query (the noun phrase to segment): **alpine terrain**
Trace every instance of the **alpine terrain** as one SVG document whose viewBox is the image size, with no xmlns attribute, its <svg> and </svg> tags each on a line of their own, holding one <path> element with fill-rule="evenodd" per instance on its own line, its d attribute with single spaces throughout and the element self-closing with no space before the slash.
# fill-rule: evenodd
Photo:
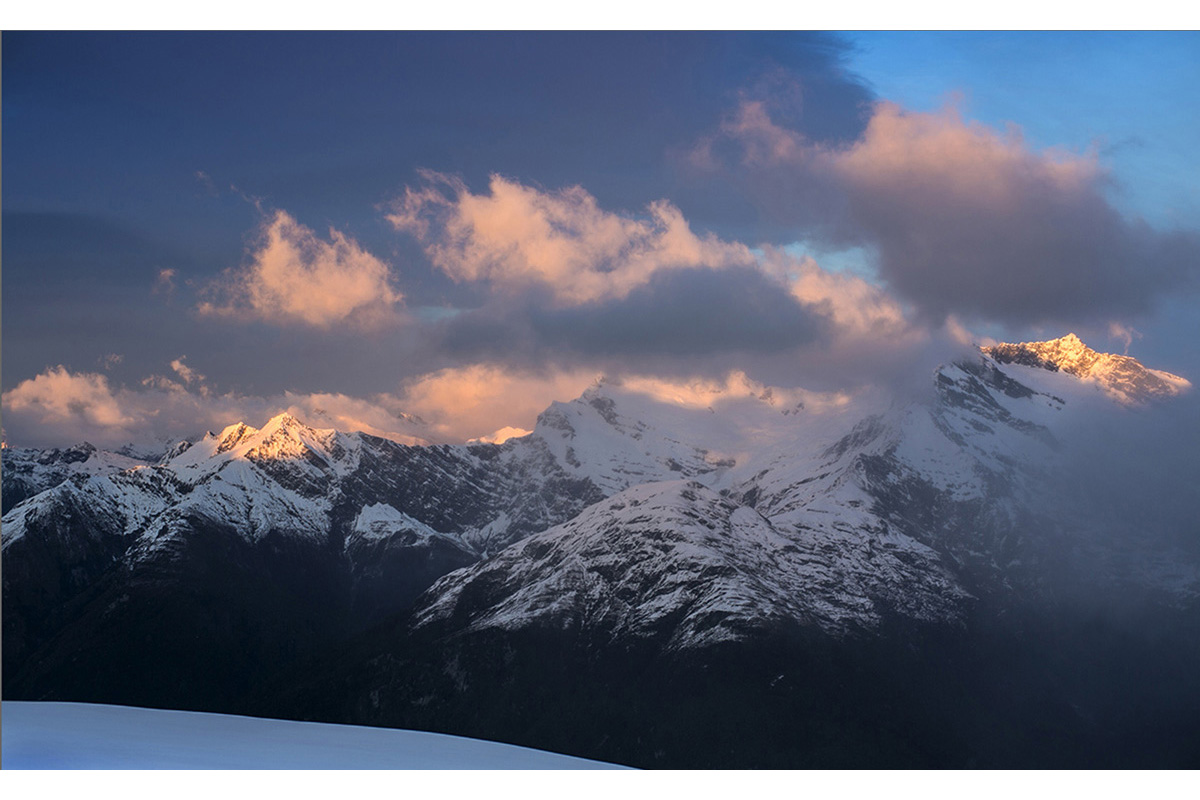
<svg viewBox="0 0 1200 800">
<path fill-rule="evenodd" d="M 63 451 L 3 451 L 3 690 L 5 700 L 84 701 L 426 730 L 488 739 L 642 767 L 1200 767 L 1200 545 L 1194 519 L 1131 489 L 1092 480 L 1086 468 L 1093 453 L 1116 453 L 1115 429 L 1170 412 L 1191 384 L 1125 356 L 1097 353 L 1071 335 L 1049 342 L 992 345 L 940 367 L 906 395 L 810 393 L 733 380 L 727 388 L 675 396 L 636 381 L 600 380 L 576 400 L 547 407 L 532 434 L 500 444 L 420 445 L 310 426 L 284 412 L 257 428 L 240 421 L 155 454 L 103 452 L 86 443 Z"/>
</svg>

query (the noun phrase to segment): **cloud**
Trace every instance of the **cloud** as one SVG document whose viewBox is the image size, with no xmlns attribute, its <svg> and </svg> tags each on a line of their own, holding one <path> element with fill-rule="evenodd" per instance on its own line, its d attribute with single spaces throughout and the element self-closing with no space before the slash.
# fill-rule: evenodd
<svg viewBox="0 0 1200 800">
<path fill-rule="evenodd" d="M 744 371 L 755 380 L 781 387 L 805 386 L 822 391 L 851 389 L 874 381 L 889 380 L 917 364 L 925 371 L 930 343 L 939 337 L 937 330 L 907 319 L 900 304 L 859 277 L 827 273 L 811 260 L 778 253 L 765 255 L 761 267 L 661 273 L 623 299 L 562 308 L 540 302 L 536 293 L 465 312 L 440 322 L 429 343 L 430 350 L 470 363 L 491 364 L 520 374 L 543 370 L 578 371 L 584 375 L 644 374 L 675 380 L 690 378 L 720 379 L 734 369 Z"/>
<path fill-rule="evenodd" d="M 428 428 L 420 419 L 404 413 L 398 398 L 384 393 L 361 399 L 337 393 L 306 393 L 286 392 L 263 396 L 213 393 L 202 383 L 203 379 L 184 365 L 181 357 L 171 364 L 188 385 L 162 376 L 149 376 L 136 388 L 113 386 L 103 374 L 71 372 L 61 365 L 50 369 L 2 394 L 7 440 L 14 446 L 46 447 L 67 445 L 86 440 L 103 447 L 115 447 L 128 443 L 151 444 L 204 433 L 240 421 L 257 426 L 284 410 L 315 426 L 363 432 L 408 444 L 428 442 Z"/>
<path fill-rule="evenodd" d="M 858 276 L 826 272 L 811 258 L 768 247 L 757 251 L 742 243 L 696 235 L 680 212 L 666 203 L 652 204 L 646 217 L 631 216 L 605 210 L 579 186 L 551 193 L 493 176 L 487 194 L 474 195 L 460 179 L 426 173 L 426 183 L 405 193 L 392 207 L 391 222 L 415 236 L 436 266 L 456 279 L 487 287 L 483 305 L 433 324 L 430 348 L 466 363 L 504 364 L 517 370 L 585 368 L 598 372 L 634 371 L 717 376 L 739 367 L 779 377 L 808 362 L 827 370 L 853 346 L 855 356 L 872 344 L 878 357 L 895 359 L 899 349 L 914 346 L 923 335 L 897 300 Z M 853 372 L 843 365 L 834 368 L 842 382 Z"/>
<path fill-rule="evenodd" d="M 699 410 L 742 398 L 774 395 L 771 401 L 781 409 L 803 403 L 812 411 L 844 406 L 851 396 L 843 392 L 822 393 L 793 388 L 767 387 L 737 369 L 715 377 L 692 376 L 673 379 L 627 370 L 605 374 L 578 368 L 518 370 L 491 363 L 480 363 L 445 369 L 409 381 L 395 401 L 428 421 L 431 433 L 447 441 L 477 441 L 498 443 L 531 433 L 539 414 L 555 402 L 571 401 L 602 379 L 620 387 L 623 391 L 645 395 L 659 402 Z"/>
<path fill-rule="evenodd" d="M 6 418 L 6 429 L 11 432 L 19 431 L 22 419 L 35 418 L 40 425 L 51 426 L 64 432 L 71 431 L 127 429 L 136 423 L 135 417 L 128 414 L 114 395 L 105 376 L 93 373 L 72 374 L 64 367 L 59 365 L 19 384 L 13 389 L 3 394 L 3 402 Z"/>
<path fill-rule="evenodd" d="M 818 144 L 775 122 L 763 101 L 744 101 L 713 136 L 703 139 L 692 153 L 693 166 L 733 181 L 768 213 L 791 226 L 797 238 L 814 238 L 835 246 L 866 245 L 877 251 L 879 272 L 888 285 L 936 322 L 954 314 L 1008 323 L 1037 323 L 1144 311 L 1168 290 L 1195 286 L 1200 253 L 1200 234 L 1194 231 L 1157 231 L 1141 220 L 1124 217 L 1107 198 L 1114 185 L 1095 155 L 1031 150 L 1014 125 L 1004 132 L 964 120 L 953 106 L 934 113 L 908 112 L 891 103 L 878 103 L 862 137 L 847 145 Z"/>
<path fill-rule="evenodd" d="M 164 294 L 169 298 L 174 294 L 175 288 L 174 279 L 177 273 L 176 269 L 164 268 L 159 270 L 155 283 L 152 290 L 153 294 Z"/>
<path fill-rule="evenodd" d="M 318 238 L 312 230 L 281 210 L 264 220 L 247 266 L 227 273 L 224 280 L 210 287 L 209 292 L 217 298 L 215 302 L 204 302 L 199 307 L 201 313 L 281 323 L 295 323 L 323 328 L 349 321 L 365 324 L 376 324 L 391 318 L 404 296 L 392 288 L 392 276 L 388 266 L 341 232 L 331 228 L 328 241 Z"/>
<path fill-rule="evenodd" d="M 1124 347 L 1124 354 L 1128 355 L 1128 350 L 1135 338 L 1141 339 L 1143 335 L 1141 332 L 1131 326 L 1114 321 L 1109 323 L 1108 329 L 1109 337 L 1120 341 Z"/>
<path fill-rule="evenodd" d="M 602 356 L 631 356 L 646 355 L 702 357 L 723 353 L 779 353 L 812 343 L 825 336 L 825 320 L 818 310 L 804 304 L 788 293 L 788 288 L 753 265 L 716 271 L 666 272 L 656 276 L 621 300 L 589 304 L 573 308 L 531 307 L 526 311 L 531 325 L 539 340 L 579 354 Z"/>
<path fill-rule="evenodd" d="M 184 363 L 186 356 L 182 356 L 171 361 L 170 366 L 175 373 L 183 380 L 185 384 L 190 384 L 194 383 L 203 386 L 205 380 L 205 376 L 196 372 Z"/>
<path fill-rule="evenodd" d="M 494 364 L 479 363 L 462 367 L 448 368 L 422 376 L 407 383 L 400 395 L 398 403 L 428 421 L 432 431 L 446 440 L 458 441 L 498 434 L 506 427 L 532 428 L 538 415 L 555 400 L 568 401 L 578 396 L 600 376 L 583 368 L 551 371 L 517 370 Z"/>
<path fill-rule="evenodd" d="M 830 331 L 840 338 L 867 338 L 883 340 L 911 335 L 914 326 L 907 318 L 901 303 L 881 288 L 856 275 L 825 270 L 809 255 L 795 256 L 773 247 L 765 247 L 761 265 L 766 272 L 781 276 L 794 299 L 832 321 Z"/>
<path fill-rule="evenodd" d="M 715 378 L 698 378 L 687 380 L 666 380 L 659 377 L 642 375 L 619 377 L 611 380 L 626 391 L 647 396 L 658 402 L 693 409 L 707 409 L 753 397 L 779 409 L 790 409 L 801 405 L 811 412 L 822 412 L 827 410 L 844 408 L 853 400 L 850 394 L 838 392 L 825 393 L 813 392 L 802 389 L 771 386 L 753 380 L 739 369 Z"/>
<path fill-rule="evenodd" d="M 578 186 L 547 193 L 493 174 L 487 194 L 473 194 L 460 179 L 426 171 L 426 184 L 416 189 L 409 186 L 387 216 L 394 226 L 415 236 L 435 266 L 457 281 L 486 281 L 497 289 L 523 290 L 535 285 L 547 288 L 555 305 L 566 306 L 622 298 L 661 271 L 752 264 L 753 256 L 746 246 L 694 234 L 678 209 L 664 200 L 649 204 L 643 217 L 625 216 L 601 209 L 593 196 Z"/>
</svg>

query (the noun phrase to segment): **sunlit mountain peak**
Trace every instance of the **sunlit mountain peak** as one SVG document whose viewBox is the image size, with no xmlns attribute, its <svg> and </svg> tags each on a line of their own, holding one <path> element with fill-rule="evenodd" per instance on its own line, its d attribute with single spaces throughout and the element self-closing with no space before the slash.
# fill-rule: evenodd
<svg viewBox="0 0 1200 800">
<path fill-rule="evenodd" d="M 239 422 L 228 426 L 215 436 L 219 442 L 215 453 L 224 453 L 236 447 L 260 431 L 242 422 Z"/>
<path fill-rule="evenodd" d="M 1056 339 L 1038 342 L 1004 343 L 982 348 L 983 353 L 1000 363 L 1021 365 L 1070 374 L 1087 383 L 1093 383 L 1114 399 L 1126 405 L 1142 404 L 1151 400 L 1178 395 L 1190 388 L 1190 381 L 1166 371 L 1148 368 L 1131 356 L 1099 352 L 1089 347 L 1073 332 Z"/>
</svg>

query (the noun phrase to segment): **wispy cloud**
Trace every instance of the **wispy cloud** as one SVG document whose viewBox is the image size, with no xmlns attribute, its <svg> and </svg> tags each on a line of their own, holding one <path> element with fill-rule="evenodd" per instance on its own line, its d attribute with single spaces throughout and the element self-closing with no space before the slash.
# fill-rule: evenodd
<svg viewBox="0 0 1200 800">
<path fill-rule="evenodd" d="M 177 271 L 171 268 L 163 268 L 158 271 L 157 277 L 152 290 L 153 294 L 163 294 L 167 296 L 168 302 L 173 295 L 175 290 L 175 278 Z"/>
<path fill-rule="evenodd" d="M 1110 338 L 1114 339 L 1122 343 L 1124 348 L 1123 352 L 1127 355 L 1134 338 L 1141 339 L 1143 334 L 1133 327 L 1119 322 L 1114 321 L 1109 323 L 1108 331 Z"/>
<path fill-rule="evenodd" d="M 287 212 L 280 210 L 264 219 L 255 245 L 245 266 L 227 272 L 223 279 L 209 287 L 209 292 L 215 299 L 201 304 L 198 309 L 204 314 L 306 325 L 325 328 L 344 322 L 355 322 L 366 325 L 378 324 L 394 318 L 396 306 L 403 302 L 403 295 L 392 286 L 393 277 L 388 265 L 365 250 L 353 239 L 331 227 L 328 240 L 321 239 L 309 228 L 299 223 Z"/>
<path fill-rule="evenodd" d="M 185 364 L 185 360 L 186 356 L 182 356 L 171 361 L 170 366 L 175 373 L 183 380 L 185 384 L 194 384 L 204 386 L 205 376 L 198 373 Z"/>
</svg>

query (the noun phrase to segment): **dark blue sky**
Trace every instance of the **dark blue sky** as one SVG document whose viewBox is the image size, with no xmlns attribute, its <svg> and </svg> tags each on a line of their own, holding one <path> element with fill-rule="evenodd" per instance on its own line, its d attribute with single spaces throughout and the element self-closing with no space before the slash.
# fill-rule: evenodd
<svg viewBox="0 0 1200 800">
<path fill-rule="evenodd" d="M 1200 223 L 1194 138 L 1200 65 L 1196 35 L 700 34 L 3 33 L 3 378 L 5 393 L 61 364 L 69 377 L 102 376 L 109 394 L 144 392 L 182 356 L 214 396 L 273 398 L 284 392 L 403 397 L 406 380 L 482 362 L 516 371 L 619 370 L 696 373 L 742 363 L 773 377 L 807 361 L 803 348 L 821 348 L 810 379 L 819 384 L 848 380 L 819 372 L 837 353 L 838 321 L 786 283 L 796 264 L 761 279 L 730 247 L 788 246 L 789 253 L 813 255 L 832 274 L 868 275 L 917 326 L 933 333 L 948 317 L 981 335 L 1025 336 L 1134 330 L 1131 352 L 1179 370 L 1196 367 L 1195 232 Z M 424 170 L 461 180 L 455 201 L 497 197 L 493 174 L 534 193 L 521 208 L 593 263 L 533 264 L 530 240 L 461 242 L 467 204 L 421 201 L 418 224 L 388 221 L 399 197 L 438 185 Z M 264 283 L 265 237 L 278 211 L 299 227 L 274 227 L 305 269 L 340 269 L 334 280 L 395 289 L 389 324 L 363 324 L 371 305 L 352 298 L 314 322 L 312 301 Z M 683 252 L 640 239 L 594 256 L 605 225 L 644 225 L 657 201 L 666 200 L 696 237 L 723 243 L 704 277 L 674 271 Z M 1014 279 L 1068 287 L 1094 277 L 1095 291 L 1064 290 L 1063 302 L 1024 302 L 1019 292 L 984 293 L 975 289 L 1010 266 L 975 255 L 1038 226 L 1038 214 L 1072 230 L 1063 238 L 1040 229 L 1004 257 L 1039 264 L 1012 267 Z M 953 201 L 979 160 L 1015 175 L 1006 190 L 1037 215 L 1004 206 L 987 225 L 973 221 L 997 207 Z M 643 271 L 580 302 L 564 301 L 551 282 L 621 274 L 624 268 Z M 886 174 L 889 136 L 911 148 L 912 200 Z M 678 330 L 690 313 L 711 316 L 716 297 L 729 297 L 728 319 L 692 338 Z M 438 247 L 467 259 L 486 246 L 489 260 L 470 276 L 436 261 Z M 561 191 L 579 186 L 599 211 L 595 218 Z M 951 91 L 960 96 L 957 121 L 936 116 Z M 322 261 L 314 249 L 341 236 L 351 244 Z M 1075 173 L 1056 172 L 1048 148 L 1062 148 Z M 945 169 L 920 155 L 929 147 L 950 148 Z M 1007 122 L 1025 132 L 1020 145 L 1003 144 Z M 669 308 L 657 332 L 645 319 L 654 307 Z M 901 117 L 880 114 L 878 101 L 897 102 Z M 522 229 L 496 203 L 507 232 Z M 6 411 L 21 408 L 21 395 L 6 395 Z M 774 285 L 791 305 L 765 299 Z"/>
</svg>

